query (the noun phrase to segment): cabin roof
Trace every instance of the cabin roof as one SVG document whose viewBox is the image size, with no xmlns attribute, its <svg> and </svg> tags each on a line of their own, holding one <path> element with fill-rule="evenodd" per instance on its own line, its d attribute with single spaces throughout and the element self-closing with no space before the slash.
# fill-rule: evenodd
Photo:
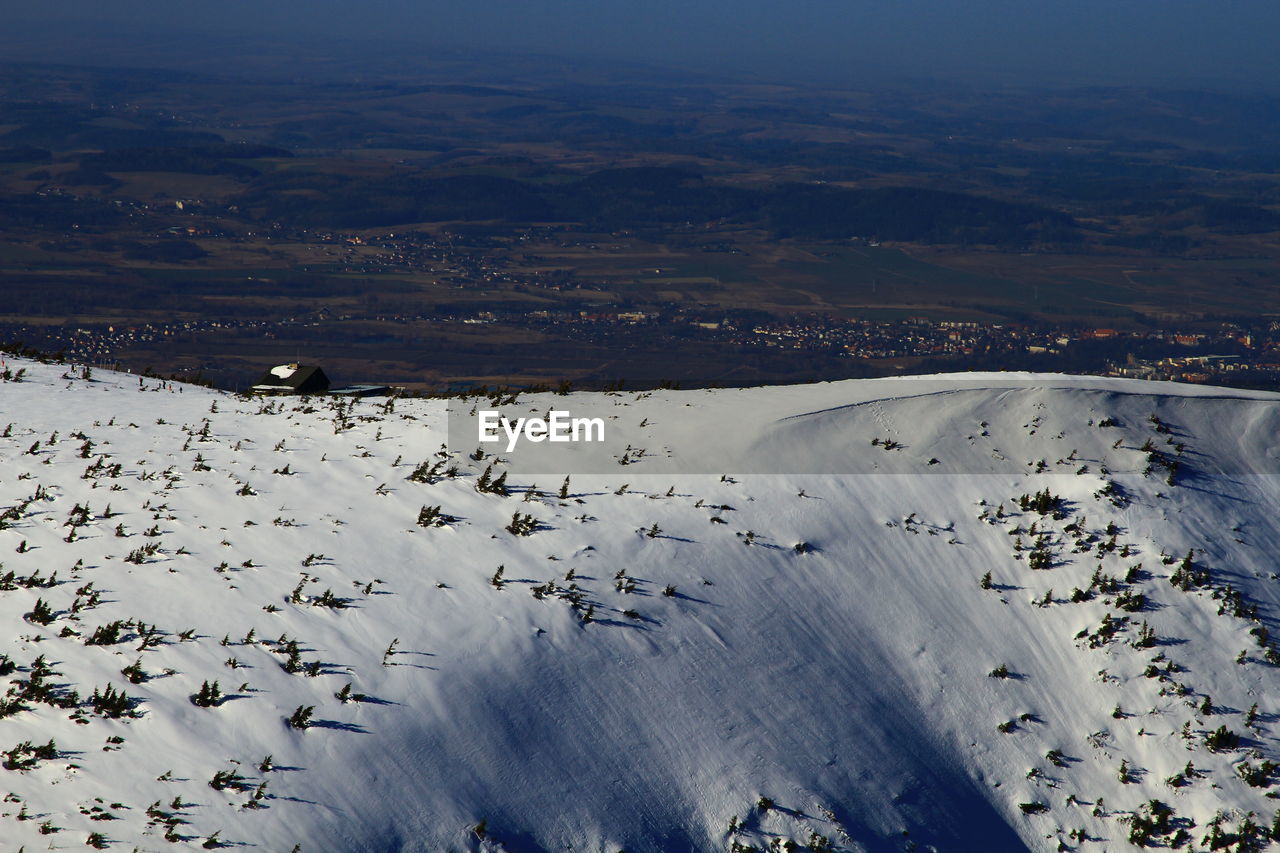
<svg viewBox="0 0 1280 853">
<path fill-rule="evenodd" d="M 318 391 L 322 392 L 328 390 L 329 384 L 328 378 L 319 366 L 290 363 L 268 369 L 250 389 L 261 392 Z"/>
</svg>

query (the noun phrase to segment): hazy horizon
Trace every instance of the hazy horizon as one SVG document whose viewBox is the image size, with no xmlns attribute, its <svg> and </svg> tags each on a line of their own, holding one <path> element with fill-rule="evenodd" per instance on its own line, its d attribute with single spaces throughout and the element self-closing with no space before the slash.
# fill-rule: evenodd
<svg viewBox="0 0 1280 853">
<path fill-rule="evenodd" d="M 239 41 L 269 40 L 288 47 L 322 39 L 342 41 L 349 48 L 347 62 L 367 50 L 369 60 L 384 60 L 376 48 L 382 40 L 434 50 L 513 52 L 592 60 L 636 61 L 670 68 L 752 75 L 783 80 L 816 79 L 854 84 L 867 79 L 900 78 L 935 79 L 966 83 L 1211 86 L 1280 90 L 1280 58 L 1272 49 L 1272 34 L 1280 28 L 1280 7 L 1255 0 L 1242 0 L 1225 7 L 1196 0 L 1175 4 L 1136 0 L 1123 4 L 1079 0 L 1068 7 L 986 0 L 961 5 L 933 0 L 908 0 L 889 6 L 854 0 L 813 0 L 799 5 L 743 0 L 731 12 L 707 0 L 630 4 L 565 0 L 515 7 L 489 0 L 419 4 L 396 0 L 375 0 L 357 8 L 327 0 L 303 4 L 289 0 L 266 7 L 237 0 L 196 8 L 151 0 L 121 0 L 106 7 L 81 0 L 11 14 L 2 48 L 6 59 L 116 63 L 129 56 L 140 65 L 172 65 L 154 46 L 168 37 L 182 42 L 181 50 L 212 57 Z"/>
</svg>

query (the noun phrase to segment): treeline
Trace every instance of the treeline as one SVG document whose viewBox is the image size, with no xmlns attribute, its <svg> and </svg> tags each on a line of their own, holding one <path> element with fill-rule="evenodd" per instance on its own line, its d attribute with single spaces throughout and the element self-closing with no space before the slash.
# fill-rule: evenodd
<svg viewBox="0 0 1280 853">
<path fill-rule="evenodd" d="M 24 228 L 68 231 L 74 227 L 87 228 L 99 228 L 117 225 L 126 218 L 119 209 L 97 199 L 62 196 L 43 196 L 32 193 L 7 195 L 0 195 L 0 228 Z"/>
<path fill-rule="evenodd" d="M 9 100 L 0 102 L 0 113 L 9 129 L 0 134 L 0 149 L 42 149 L 57 152 L 91 149 L 104 150 L 133 147 L 209 145 L 224 143 L 223 137 L 214 132 L 183 127 L 162 112 L 131 114 L 128 126 L 115 121 L 103 121 L 118 117 L 109 109 L 55 101 Z"/>
<path fill-rule="evenodd" d="M 122 254 L 126 259 L 173 263 L 180 263 L 199 259 L 207 256 L 208 252 L 192 241 L 185 239 L 174 239 L 158 241 L 125 241 L 121 243 Z"/>
<path fill-rule="evenodd" d="M 75 121 L 50 120 L 28 124 L 0 136 L 0 145 L 7 147 L 38 147 L 55 150 L 94 149 L 112 149 L 155 145 L 158 139 L 168 146 L 206 145 L 224 142 L 220 135 L 211 132 L 180 129 L 160 131 L 136 128 L 104 126 Z"/>
<path fill-rule="evenodd" d="M 226 175 L 239 178 L 252 178 L 260 174 L 260 170 L 236 160 L 292 157 L 292 151 L 271 146 L 218 143 L 212 144 L 184 146 L 118 148 L 82 156 L 81 168 L 103 172 L 120 171 L 143 172 L 177 172 L 208 175 Z"/>
<path fill-rule="evenodd" d="M 818 186 L 798 186 L 769 200 L 765 208 L 771 228 L 779 236 L 836 239 L 853 235 L 900 241 L 985 244 L 1001 246 L 1018 246 L 1033 243 L 1072 243 L 1081 239 L 1073 219 L 1066 214 L 1038 206 L 1010 203 L 974 195 L 917 188 L 883 188 L 856 190 Z"/>
<path fill-rule="evenodd" d="M 1046 242 L 1064 243 L 1079 240 L 1077 224 L 1069 215 L 1047 208 L 960 193 L 914 188 L 854 189 L 816 184 L 783 184 L 761 189 L 730 186 L 681 169 L 659 166 L 604 170 L 570 182 L 538 184 L 489 175 L 401 178 L 383 181 L 350 180 L 334 174 L 295 170 L 261 175 L 235 203 L 257 217 L 319 227 L 351 228 L 380 227 L 430 221 L 575 222 L 603 231 L 726 222 L 767 229 L 779 237 L 810 239 L 868 238 L 907 241 L 984 244 L 1013 247 Z"/>
</svg>

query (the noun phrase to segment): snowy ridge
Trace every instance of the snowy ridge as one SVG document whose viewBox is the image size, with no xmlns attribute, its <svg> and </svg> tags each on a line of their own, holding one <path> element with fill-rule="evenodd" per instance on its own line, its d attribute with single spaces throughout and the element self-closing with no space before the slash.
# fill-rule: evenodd
<svg viewBox="0 0 1280 853">
<path fill-rule="evenodd" d="M 504 463 L 443 452 L 445 407 L 440 400 L 253 399 L 61 365 L 9 360 L 0 389 L 0 585 L 0 849 L 243 849 L 270 851 L 617 850 L 987 850 L 1266 849 L 1276 809 L 1280 657 L 1271 638 L 1280 601 L 1272 545 L 1280 540 L 1276 395 L 1057 376 L 970 375 L 749 390 L 613 394 L 617 417 L 597 473 L 535 483 L 511 473 L 502 489 L 477 491 Z M 722 475 L 664 473 L 661 466 L 695 458 L 722 463 Z M 642 424 L 679 423 L 679 440 L 658 447 Z M 620 467 L 624 445 L 652 451 Z M 747 475 L 765 456 L 776 475 Z M 521 398 L 544 412 L 550 399 Z"/>
</svg>

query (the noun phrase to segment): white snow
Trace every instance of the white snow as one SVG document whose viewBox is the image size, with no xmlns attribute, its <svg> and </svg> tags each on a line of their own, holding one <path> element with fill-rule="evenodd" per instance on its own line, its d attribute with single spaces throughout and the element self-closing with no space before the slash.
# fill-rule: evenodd
<svg viewBox="0 0 1280 853">
<path fill-rule="evenodd" d="M 0 511 L 13 507 L 0 534 L 0 574 L 15 573 L 0 597 L 0 648 L 19 668 L 0 677 L 17 694 L 41 654 L 84 708 L 29 701 L 0 721 L 0 751 L 55 739 L 58 755 L 28 770 L 0 770 L 0 847 L 80 849 L 92 831 L 120 850 L 200 849 L 209 837 L 261 851 L 596 850 L 723 850 L 824 836 L 843 850 L 1129 850 L 1130 814 L 1155 797 L 1173 807 L 1199 849 L 1217 812 L 1229 832 L 1250 813 L 1269 826 L 1276 804 L 1234 769 L 1276 755 L 1277 673 L 1252 630 L 1276 625 L 1278 396 L 1261 393 L 1061 376 L 970 375 L 743 390 L 615 394 L 608 445 L 578 448 L 580 468 L 561 501 L 560 480 L 508 476 L 508 498 L 474 490 L 487 460 L 440 456 L 446 412 L 442 400 L 251 399 L 106 372 L 12 360 L 24 380 L 1 382 Z M 137 700 L 137 718 L 107 719 L 85 703 L 108 683 Z M 1190 547 L 1212 584 L 1184 592 L 1167 579 Z M 1017 497 L 1046 489 L 1067 501 L 1062 519 L 1018 510 Z M 1222 725 L 1243 736 L 1240 749 L 1209 752 L 1203 736 Z M 419 463 L 441 461 L 459 474 L 433 483 L 407 480 Z M 1144 441 L 1181 464 L 1172 486 L 1159 465 L 1148 475 Z M 1088 644 L 1106 614 L 1130 619 L 1110 643 Z M 1028 551 L 1047 529 L 1054 566 L 1031 570 Z M 1071 604 L 1099 566 L 1117 587 Z M 319 674 L 285 672 L 282 635 Z M 86 645 L 97 627 L 124 620 L 117 644 Z M 526 537 L 505 530 L 515 512 L 532 514 L 541 527 Z M 216 679 L 227 700 L 199 708 L 189 698 Z M 242 790 L 210 788 L 215 772 L 234 769 L 246 778 Z M 291 729 L 283 722 L 299 705 L 315 707 L 310 729 Z M 137 621 L 160 630 L 160 645 L 141 651 Z M 24 620 L 40 598 L 55 612 L 48 626 Z M 626 444 L 652 451 L 625 468 L 615 462 Z M 1145 594 L 1141 612 L 1119 610 L 1117 594 Z M 1229 584 L 1261 620 L 1234 616 Z M 443 526 L 418 526 L 420 509 L 440 506 Z M 1134 648 L 1144 619 L 1160 640 L 1151 648 Z M 150 679 L 132 685 L 120 671 L 137 660 Z M 1111 481 L 1131 497 L 1123 506 L 1098 493 Z M 165 842 L 164 812 L 173 814 L 179 846 Z M 1190 760 L 1203 775 L 1169 786 Z M 66 526 L 75 506 L 89 506 L 88 523 Z M 345 684 L 367 701 L 338 701 Z M 545 413 L 553 397 L 521 400 Z M 326 589 L 349 607 L 323 607 Z"/>
<path fill-rule="evenodd" d="M 275 376 L 283 379 L 287 379 L 297 372 L 297 365 L 288 364 L 274 367 L 270 369 L 270 373 Z"/>
</svg>

